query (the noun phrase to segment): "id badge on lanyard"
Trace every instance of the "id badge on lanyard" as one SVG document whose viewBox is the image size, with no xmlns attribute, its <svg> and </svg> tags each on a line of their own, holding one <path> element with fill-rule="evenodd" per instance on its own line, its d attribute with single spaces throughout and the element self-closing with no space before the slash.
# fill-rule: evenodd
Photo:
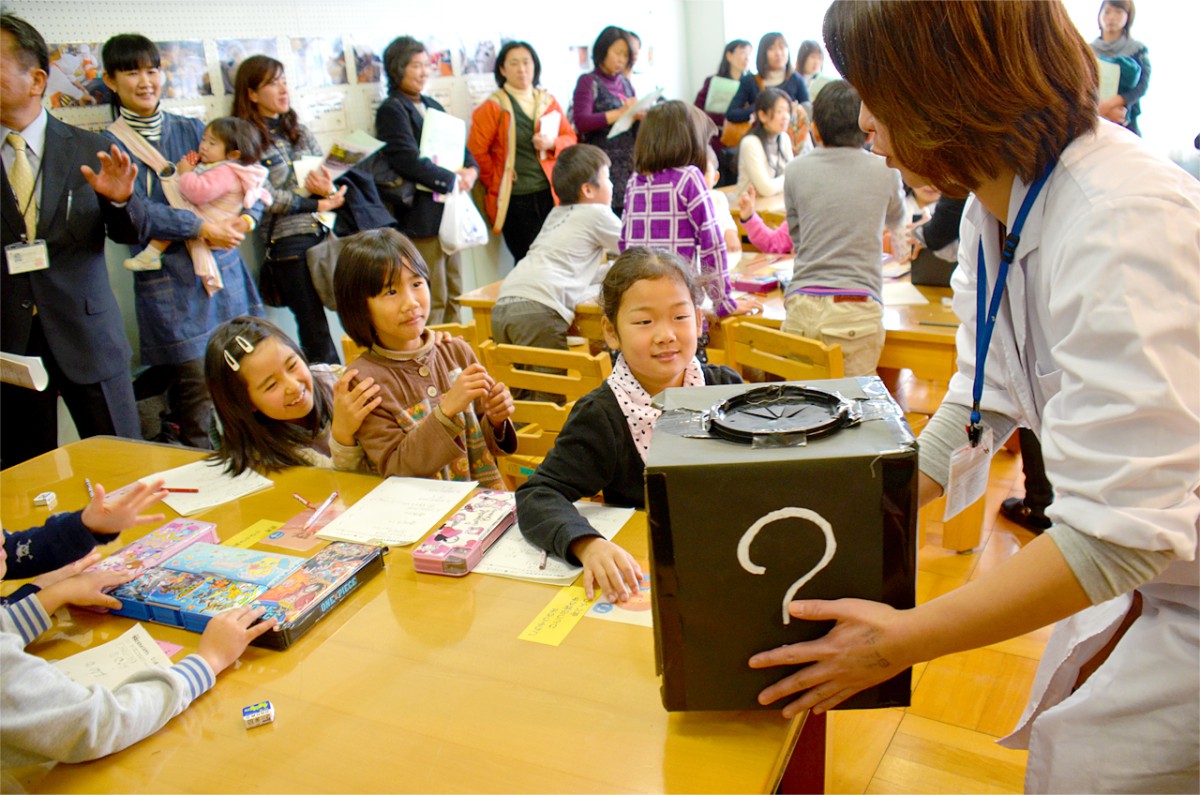
<svg viewBox="0 0 1200 795">
<path fill-rule="evenodd" d="M 987 355 L 999 312 L 1009 269 L 1020 241 L 1020 235 L 1029 212 L 1057 162 L 1051 161 L 1040 176 L 1029 188 L 1004 243 L 994 291 L 989 303 L 985 254 L 981 235 L 978 248 L 977 270 L 976 362 L 970 423 L 966 428 L 967 442 L 952 454 L 949 478 L 946 488 L 947 500 L 944 521 L 948 520 L 983 496 L 986 489 L 991 456 L 995 446 L 991 430 L 982 425 L 981 404 Z"/>
</svg>

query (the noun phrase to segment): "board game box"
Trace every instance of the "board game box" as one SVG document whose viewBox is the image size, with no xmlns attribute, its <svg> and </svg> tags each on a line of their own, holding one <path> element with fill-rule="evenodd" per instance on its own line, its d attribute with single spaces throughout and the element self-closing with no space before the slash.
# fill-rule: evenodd
<svg viewBox="0 0 1200 795">
<path fill-rule="evenodd" d="M 286 649 L 362 585 L 383 569 L 383 556 L 388 548 L 336 541 L 318 552 L 287 578 L 258 597 L 254 605 L 267 607 L 262 620 L 276 618 L 279 626 L 254 640 L 252 644 L 276 649 Z"/>
</svg>

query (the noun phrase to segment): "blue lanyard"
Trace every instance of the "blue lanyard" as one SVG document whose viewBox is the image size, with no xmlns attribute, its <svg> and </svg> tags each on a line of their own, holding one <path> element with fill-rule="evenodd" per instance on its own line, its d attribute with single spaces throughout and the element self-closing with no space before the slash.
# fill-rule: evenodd
<svg viewBox="0 0 1200 795">
<path fill-rule="evenodd" d="M 1005 288 L 1009 268 L 1015 257 L 1015 253 L 1020 241 L 1020 234 L 1030 210 L 1057 162 L 1052 160 L 1041 175 L 1029 188 L 1005 240 L 993 295 L 989 304 L 988 299 L 987 276 L 984 248 L 981 235 L 978 248 L 977 266 L 978 272 L 976 334 L 976 358 L 972 409 L 967 434 L 972 447 L 977 446 L 982 436 L 982 429 L 980 404 L 982 398 L 986 360 Z"/>
</svg>

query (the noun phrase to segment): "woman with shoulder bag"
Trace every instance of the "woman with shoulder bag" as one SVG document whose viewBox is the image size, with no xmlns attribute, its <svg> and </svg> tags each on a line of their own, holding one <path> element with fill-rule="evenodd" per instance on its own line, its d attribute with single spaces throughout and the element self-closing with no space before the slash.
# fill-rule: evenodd
<svg viewBox="0 0 1200 795">
<path fill-rule="evenodd" d="M 273 201 L 260 227 L 265 249 L 265 259 L 259 285 L 269 304 L 287 306 L 297 321 L 301 346 L 309 361 L 337 364 L 339 359 L 322 303 L 313 285 L 306 258 L 308 250 L 322 241 L 329 232 L 315 214 L 338 209 L 344 202 L 346 188 L 335 189 L 325 168 L 321 167 L 309 172 L 304 186 L 312 195 L 304 198 L 295 192 L 299 184 L 293 163 L 300 157 L 324 154 L 315 137 L 298 119 L 292 108 L 282 62 L 264 55 L 255 55 L 242 62 L 236 74 L 233 114 L 255 125 L 265 140 L 262 164 L 269 170 L 268 185 Z"/>
<path fill-rule="evenodd" d="M 411 208 L 394 207 L 400 231 L 411 239 L 429 268 L 431 303 L 427 323 L 460 323 L 458 298 L 462 291 L 461 260 L 458 254 L 445 254 L 439 239 L 444 204 L 434 200 L 434 193 L 448 194 L 455 189 L 470 192 L 478 175 L 475 160 L 464 145 L 464 166 L 455 172 L 437 165 L 419 153 L 425 115 L 428 110 L 445 111 L 437 101 L 421 93 L 430 75 L 430 60 L 424 44 L 409 36 L 401 36 L 391 42 L 383 53 L 389 95 L 376 112 L 376 136 L 386 144 L 379 154 L 398 177 L 417 184 Z"/>
</svg>

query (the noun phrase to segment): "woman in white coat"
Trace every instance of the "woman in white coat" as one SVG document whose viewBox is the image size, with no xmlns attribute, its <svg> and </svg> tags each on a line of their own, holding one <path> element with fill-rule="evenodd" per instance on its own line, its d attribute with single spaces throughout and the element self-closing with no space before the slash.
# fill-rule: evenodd
<svg viewBox="0 0 1200 795">
<path fill-rule="evenodd" d="M 838 622 L 826 637 L 757 654 L 751 667 L 810 663 L 762 692 L 763 704 L 787 698 L 784 714 L 826 709 L 920 661 L 1001 641 L 1058 621 L 1035 680 L 1030 704 L 1007 745 L 1029 748 L 1026 789 L 1055 792 L 1195 792 L 1200 782 L 1200 626 L 1197 554 L 1200 486 L 1200 184 L 1116 125 L 1097 119 L 1096 63 L 1061 3 L 923 2 L 869 3 L 835 0 L 824 21 L 830 59 L 864 99 L 860 125 L 875 135 L 873 151 L 901 170 L 910 185 L 930 184 L 949 195 L 973 194 L 964 214 L 955 290 L 959 361 L 945 401 L 921 436 L 921 500 L 927 502 L 947 489 L 952 451 L 970 447 L 964 425 L 974 423 L 995 448 L 1018 424 L 1032 428 L 1042 441 L 1047 472 L 1056 488 L 1052 528 L 998 567 L 951 593 L 907 611 L 859 600 L 797 601 L 790 608 L 794 617 Z M 1039 59 L 1026 57 L 1029 40 L 1041 42 Z M 1006 91 L 994 91 L 994 75 L 1006 74 Z M 976 349 L 994 315 L 994 336 Z M 898 30 L 904 33 L 904 47 L 888 46 Z M 1012 263 L 1000 277 L 1004 249 Z"/>
</svg>

